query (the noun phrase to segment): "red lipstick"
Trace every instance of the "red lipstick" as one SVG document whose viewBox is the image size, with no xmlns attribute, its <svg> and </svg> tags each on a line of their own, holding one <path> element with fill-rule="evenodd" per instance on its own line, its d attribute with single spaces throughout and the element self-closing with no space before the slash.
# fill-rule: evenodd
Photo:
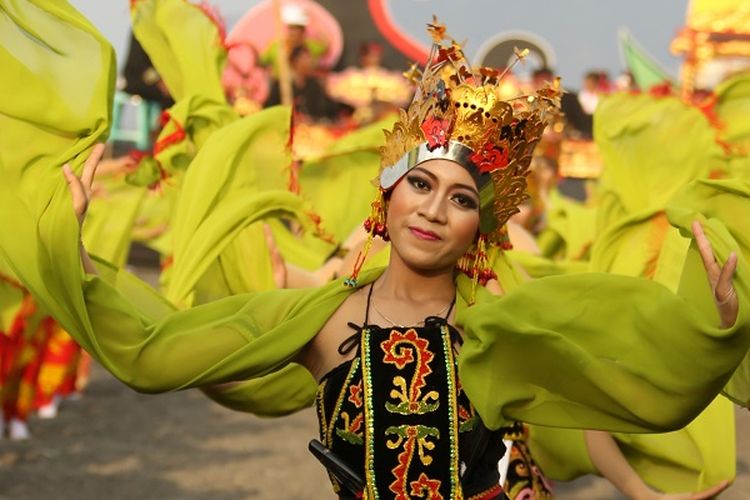
<svg viewBox="0 0 750 500">
<path fill-rule="evenodd" d="M 421 229 L 416 227 L 410 226 L 409 229 L 415 237 L 423 240 L 432 241 L 437 241 L 442 239 L 436 233 L 426 230 Z"/>
</svg>

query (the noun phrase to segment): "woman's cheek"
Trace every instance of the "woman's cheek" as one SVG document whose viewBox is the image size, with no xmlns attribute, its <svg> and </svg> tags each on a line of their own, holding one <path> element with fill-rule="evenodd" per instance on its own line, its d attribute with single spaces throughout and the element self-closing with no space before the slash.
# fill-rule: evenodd
<svg viewBox="0 0 750 500">
<path fill-rule="evenodd" d="M 479 226 L 479 216 L 478 212 L 461 210 L 455 218 L 456 222 L 454 232 L 457 244 L 468 248 L 473 242 Z"/>
</svg>

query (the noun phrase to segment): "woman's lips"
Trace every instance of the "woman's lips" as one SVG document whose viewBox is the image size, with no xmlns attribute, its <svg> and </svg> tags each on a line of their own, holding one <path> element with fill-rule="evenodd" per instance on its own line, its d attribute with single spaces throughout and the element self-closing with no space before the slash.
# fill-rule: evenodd
<svg viewBox="0 0 750 500">
<path fill-rule="evenodd" d="M 409 227 L 409 229 L 414 236 L 420 239 L 430 241 L 437 241 L 442 239 L 435 233 L 415 227 Z"/>
</svg>

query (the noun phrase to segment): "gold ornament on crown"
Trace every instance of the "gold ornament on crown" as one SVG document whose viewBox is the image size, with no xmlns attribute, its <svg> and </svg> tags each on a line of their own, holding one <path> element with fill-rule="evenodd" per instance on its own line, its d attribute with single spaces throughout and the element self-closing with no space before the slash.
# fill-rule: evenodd
<svg viewBox="0 0 750 500">
<path fill-rule="evenodd" d="M 480 230 L 491 244 L 499 244 L 504 239 L 503 226 L 526 198 L 526 180 L 534 148 L 540 139 L 547 124 L 558 116 L 561 91 L 558 79 L 533 94 L 504 99 L 501 81 L 512 65 L 503 70 L 483 67 L 472 68 L 458 43 L 446 33 L 445 27 L 434 19 L 427 29 L 434 41 L 426 68 L 421 72 L 415 65 L 404 75 L 418 86 L 414 98 L 407 110 L 401 110 L 398 120 L 390 131 L 386 131 L 385 145 L 381 149 L 381 187 L 389 189 L 393 180 L 405 174 L 404 165 L 404 157 L 421 147 L 433 152 L 443 150 L 447 158 L 457 161 L 488 182 L 480 188 L 481 219 Z M 516 51 L 514 64 L 528 55 L 528 50 Z"/>
</svg>

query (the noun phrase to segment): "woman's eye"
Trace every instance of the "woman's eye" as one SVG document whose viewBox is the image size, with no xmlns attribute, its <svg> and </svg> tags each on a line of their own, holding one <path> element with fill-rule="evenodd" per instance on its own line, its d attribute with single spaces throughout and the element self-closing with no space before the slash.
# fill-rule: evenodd
<svg viewBox="0 0 750 500">
<path fill-rule="evenodd" d="M 460 206 L 467 209 L 476 210 L 478 207 L 477 202 L 472 198 L 468 196 L 459 194 L 453 197 L 454 201 Z"/>
<path fill-rule="evenodd" d="M 419 190 L 428 190 L 430 187 L 427 181 L 419 177 L 415 176 L 411 176 L 407 179 L 412 186 Z"/>
</svg>

